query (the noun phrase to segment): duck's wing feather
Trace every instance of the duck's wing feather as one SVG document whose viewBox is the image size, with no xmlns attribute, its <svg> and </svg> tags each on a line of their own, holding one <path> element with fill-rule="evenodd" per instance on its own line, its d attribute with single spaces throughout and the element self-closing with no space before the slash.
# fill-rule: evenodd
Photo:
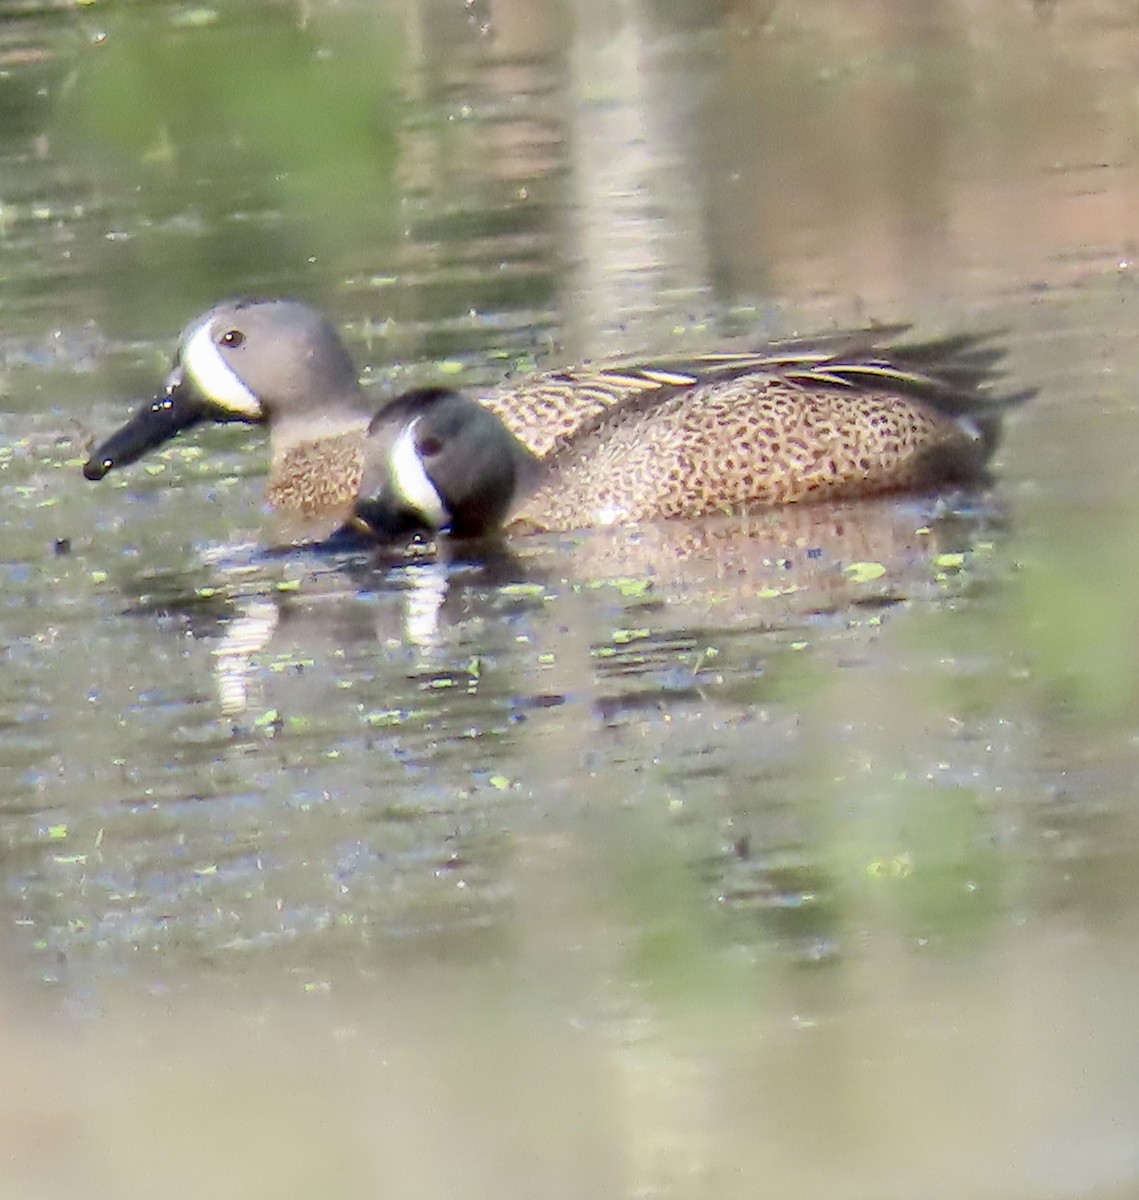
<svg viewBox="0 0 1139 1200">
<path fill-rule="evenodd" d="M 622 360 L 531 375 L 484 393 L 480 398 L 532 453 L 543 459 L 618 409 L 651 407 L 671 395 L 753 375 L 759 388 L 775 380 L 795 390 L 840 389 L 909 395 L 950 416 L 973 416 L 983 423 L 996 419 L 1006 408 L 1029 398 L 1032 392 L 1000 392 L 996 368 L 1004 353 L 991 334 L 966 334 L 912 343 L 901 341 L 908 329 L 904 324 L 773 341 L 755 350 L 660 358 L 649 361 Z"/>
</svg>

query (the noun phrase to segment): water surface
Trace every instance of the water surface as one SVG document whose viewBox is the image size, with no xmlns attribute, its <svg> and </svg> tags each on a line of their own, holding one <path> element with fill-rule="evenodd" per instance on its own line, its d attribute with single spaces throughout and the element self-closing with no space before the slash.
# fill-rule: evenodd
<svg viewBox="0 0 1139 1200">
<path fill-rule="evenodd" d="M 1124 4 L 977 4 L 363 3 L 5 5 L 0 32 L 0 487 L 6 515 L 0 565 L 3 1052 L 11 1068 L 0 1124 L 11 1195 L 266 1194 L 1054 1197 L 1130 1195 L 1139 1172 L 1134 1024 L 1136 692 L 1131 587 L 1139 556 L 1136 517 L 1134 11 Z M 220 296 L 293 293 L 320 305 L 341 327 L 377 400 L 409 381 L 482 385 L 528 369 L 608 354 L 694 350 L 870 321 L 912 321 L 920 332 L 1001 329 L 1013 381 L 1040 391 L 1012 420 L 990 490 L 566 536 L 519 537 L 490 557 L 425 546 L 370 556 L 265 552 L 263 437 L 238 427 L 202 430 L 95 487 L 80 476 L 84 451 L 159 383 L 181 324 Z"/>
</svg>

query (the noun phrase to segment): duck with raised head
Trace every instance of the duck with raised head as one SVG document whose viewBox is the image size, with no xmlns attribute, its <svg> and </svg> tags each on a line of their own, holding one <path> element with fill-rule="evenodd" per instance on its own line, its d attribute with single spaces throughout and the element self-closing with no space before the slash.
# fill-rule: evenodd
<svg viewBox="0 0 1139 1200">
<path fill-rule="evenodd" d="M 185 328 L 163 390 L 93 452 L 83 472 L 96 481 L 201 421 L 264 424 L 271 444 L 267 499 L 281 513 L 329 531 L 342 526 L 384 542 L 421 531 L 480 538 L 516 523 L 530 529 L 565 530 L 824 499 L 843 499 L 977 481 L 983 477 L 1006 411 L 1031 393 L 999 390 L 995 370 L 1002 352 L 981 335 L 906 343 L 904 325 L 773 341 L 753 351 L 599 365 L 531 375 L 470 397 L 446 388 L 413 389 L 375 408 L 337 331 L 313 309 L 294 300 L 249 300 L 220 303 Z"/>
</svg>

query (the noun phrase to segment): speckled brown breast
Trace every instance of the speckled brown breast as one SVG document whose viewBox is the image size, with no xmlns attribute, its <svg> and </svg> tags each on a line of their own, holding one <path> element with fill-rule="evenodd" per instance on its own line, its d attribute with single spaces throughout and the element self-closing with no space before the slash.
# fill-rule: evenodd
<svg viewBox="0 0 1139 1200">
<path fill-rule="evenodd" d="M 296 444 L 273 456 L 266 495 L 270 505 L 285 512 L 302 514 L 306 517 L 330 515 L 342 510 L 345 519 L 351 514 L 356 501 L 363 472 L 365 434 L 361 431 Z"/>
<path fill-rule="evenodd" d="M 551 530 L 640 521 L 818 499 L 836 499 L 925 486 L 984 461 L 984 448 L 966 427 L 921 402 L 889 392 L 803 389 L 776 378 L 749 377 L 701 387 L 698 404 L 682 392 L 645 409 L 634 405 L 610 410 L 587 431 L 547 456 L 547 479 L 516 516 L 525 527 Z"/>
</svg>

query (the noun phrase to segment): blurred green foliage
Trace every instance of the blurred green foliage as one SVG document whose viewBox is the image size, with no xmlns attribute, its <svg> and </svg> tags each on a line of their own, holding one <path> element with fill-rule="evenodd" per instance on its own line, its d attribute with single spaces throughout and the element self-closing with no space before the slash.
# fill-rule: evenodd
<svg viewBox="0 0 1139 1200">
<path fill-rule="evenodd" d="M 1090 719 L 1095 727 L 1133 728 L 1139 699 L 1136 669 L 1139 653 L 1135 632 L 1134 564 L 1139 561 L 1139 525 L 1132 510 L 1110 503 L 1089 505 L 1066 499 L 1040 502 L 1019 537 L 1025 566 L 1019 580 L 1025 624 L 1016 632 L 1024 667 L 1037 688 L 1039 704 L 1049 720 L 1081 723 Z"/>
<path fill-rule="evenodd" d="M 306 264 L 316 264 L 315 292 L 343 275 L 342 263 L 361 241 L 379 245 L 391 237 L 398 110 L 395 86 L 402 32 L 385 7 L 320 8 L 309 14 L 295 4 L 236 1 L 206 9 L 131 6 L 118 11 L 80 56 L 58 108 L 58 132 L 116 205 L 133 206 L 107 215 L 128 233 L 108 256 L 106 279 L 113 306 L 129 320 L 132 307 L 159 304 L 173 290 L 183 311 L 232 291 L 272 290 L 277 279 L 293 280 Z"/>
</svg>

